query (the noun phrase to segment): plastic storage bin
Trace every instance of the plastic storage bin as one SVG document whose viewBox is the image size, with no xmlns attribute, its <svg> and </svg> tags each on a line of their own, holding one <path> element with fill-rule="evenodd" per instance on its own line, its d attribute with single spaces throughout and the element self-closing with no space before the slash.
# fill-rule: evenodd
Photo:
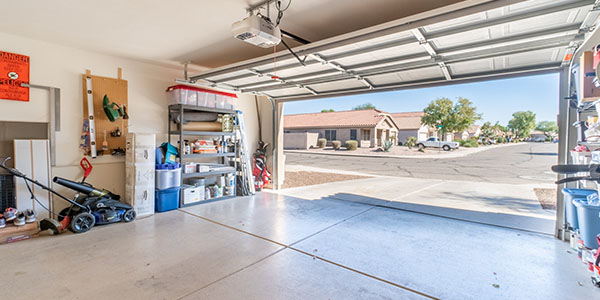
<svg viewBox="0 0 600 300">
<path fill-rule="evenodd" d="M 595 194 L 599 193 L 595 190 L 585 189 L 563 188 L 562 192 L 564 196 L 564 200 L 566 213 L 566 220 L 569 225 L 574 229 L 579 229 L 578 220 L 577 210 L 573 202 L 574 199 L 581 199 L 586 200 L 586 197 L 591 194 Z"/>
<path fill-rule="evenodd" d="M 190 105 L 198 105 L 198 92 L 196 88 L 183 85 L 170 86 L 172 87 L 167 88 L 167 99 L 169 105 L 177 104 Z"/>
<path fill-rule="evenodd" d="M 179 207 L 180 191 L 180 187 L 175 187 L 177 188 L 172 188 L 164 190 L 155 190 L 155 212 L 163 212 L 178 209 Z"/>
<path fill-rule="evenodd" d="M 577 212 L 579 225 L 580 238 L 583 242 L 586 247 L 594 249 L 598 247 L 598 243 L 596 239 L 596 235 L 600 234 L 600 206 L 596 205 L 589 205 L 586 200 L 578 199 L 574 199 L 573 202 L 577 208 Z"/>
<path fill-rule="evenodd" d="M 163 165 L 157 165 L 157 169 L 155 171 L 155 185 L 156 189 L 161 190 L 169 189 L 176 187 L 180 187 L 181 183 L 181 167 L 173 168 L 165 168 L 161 169 Z"/>
</svg>

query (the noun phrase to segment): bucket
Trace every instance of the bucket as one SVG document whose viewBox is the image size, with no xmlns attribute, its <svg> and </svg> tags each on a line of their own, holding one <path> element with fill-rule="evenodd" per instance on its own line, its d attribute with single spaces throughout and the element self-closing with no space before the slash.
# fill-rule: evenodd
<svg viewBox="0 0 600 300">
<path fill-rule="evenodd" d="M 598 247 L 598 242 L 596 237 L 600 232 L 600 206 L 596 205 L 589 205 L 586 200 L 576 199 L 573 202 L 577 209 L 578 222 L 579 226 L 580 238 L 582 240 L 585 247 L 594 249 Z"/>
<path fill-rule="evenodd" d="M 586 199 L 589 194 L 595 194 L 599 193 L 596 190 L 584 189 L 562 188 L 562 192 L 564 196 L 565 209 L 566 213 L 566 221 L 573 230 L 579 229 L 578 218 L 577 210 L 573 202 L 574 199 Z"/>
</svg>

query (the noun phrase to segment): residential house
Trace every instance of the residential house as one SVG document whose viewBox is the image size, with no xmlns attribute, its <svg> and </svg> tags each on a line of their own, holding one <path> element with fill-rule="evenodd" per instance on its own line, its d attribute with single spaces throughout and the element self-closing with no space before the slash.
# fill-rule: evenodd
<svg viewBox="0 0 600 300">
<path fill-rule="evenodd" d="M 404 144 L 407 138 L 411 136 L 415 137 L 419 140 L 425 140 L 430 137 L 435 135 L 435 130 L 426 125 L 422 124 L 421 119 L 424 115 L 424 112 L 420 111 L 421 112 L 410 112 L 392 113 L 390 114 L 398 126 L 398 142 Z"/>
<path fill-rule="evenodd" d="M 338 140 L 344 142 L 348 140 L 357 140 L 360 147 L 372 147 L 381 146 L 384 141 L 397 138 L 398 127 L 389 113 L 374 109 L 368 110 L 359 110 L 315 113 L 288 115 L 284 115 L 284 139 L 298 138 L 298 133 L 318 133 L 320 138 L 326 138 L 329 143 L 334 140 Z"/>
<path fill-rule="evenodd" d="M 546 140 L 547 136 L 543 131 L 537 130 L 535 130 L 531 132 L 528 140 L 531 141 L 542 141 Z M 550 138 L 554 138 L 558 135 L 554 133 L 548 133 L 548 136 L 552 137 Z"/>
<path fill-rule="evenodd" d="M 466 140 L 474 137 L 477 138 L 480 136 L 481 132 L 481 126 L 479 125 L 471 125 L 470 127 L 465 130 L 464 131 L 455 133 L 454 137 L 455 139 L 459 139 Z"/>
</svg>

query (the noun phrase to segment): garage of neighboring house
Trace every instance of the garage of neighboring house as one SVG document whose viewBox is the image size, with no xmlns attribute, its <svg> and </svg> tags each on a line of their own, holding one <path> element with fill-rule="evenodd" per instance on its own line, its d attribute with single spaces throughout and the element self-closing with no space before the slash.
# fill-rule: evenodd
<svg viewBox="0 0 600 300">
<path fill-rule="evenodd" d="M 411 136 L 417 138 L 417 140 L 425 140 L 434 134 L 436 130 L 432 130 L 428 125 L 422 124 L 421 119 L 425 113 L 421 112 L 407 112 L 405 113 L 392 113 L 391 115 L 394 119 L 398 127 L 398 142 L 402 143 L 406 142 L 407 138 Z"/>
<path fill-rule="evenodd" d="M 358 139 L 363 147 L 380 147 L 385 140 L 435 136 L 435 131 L 421 124 L 419 114 L 397 115 L 375 110 L 321 113 L 307 116 L 283 114 L 288 102 L 551 73 L 560 73 L 559 104 L 558 164 L 572 164 L 568 152 L 578 144 L 595 145 L 579 139 L 573 123 L 594 111 L 584 102 L 600 99 L 600 90 L 594 86 L 594 47 L 600 43 L 599 4 L 593 0 L 452 0 L 438 1 L 394 0 L 342 1 L 186 1 L 179 5 L 135 1 L 10 3 L 0 14 L 0 70 L 9 71 L 0 75 L 0 156 L 13 156 L 8 168 L 1 178 L 5 227 L 0 229 L 1 280 L 11 285 L 1 293 L 8 299 L 94 299 L 99 298 L 156 299 L 598 299 L 600 293 L 567 241 L 574 236 L 566 222 L 564 194 L 558 192 L 555 229 L 552 235 L 441 215 L 438 209 L 423 211 L 418 207 L 392 207 L 389 202 L 363 195 L 346 195 L 345 201 L 328 197 L 310 200 L 277 193 L 285 177 L 284 135 L 305 136 L 297 145 L 309 145 L 314 136 L 331 140 Z M 284 44 L 264 49 L 232 38 L 231 24 L 258 13 L 281 26 Z M 116 201 L 99 204 L 68 204 L 65 199 L 81 200 L 77 194 Z M 38 215 L 37 221 L 18 213 L 12 218 L 11 207 Z M 258 191 L 262 183 L 272 182 L 275 191 Z M 407 181 L 403 186 L 417 193 L 423 189 Z M 373 179 L 370 191 L 387 191 Z M 591 249 L 586 249 L 589 266 L 594 269 Z M 248 32 L 235 35 L 242 40 L 253 34 Z M 558 187 L 576 187 L 571 181 Z M 53 188 L 55 195 L 37 183 Z"/>
</svg>

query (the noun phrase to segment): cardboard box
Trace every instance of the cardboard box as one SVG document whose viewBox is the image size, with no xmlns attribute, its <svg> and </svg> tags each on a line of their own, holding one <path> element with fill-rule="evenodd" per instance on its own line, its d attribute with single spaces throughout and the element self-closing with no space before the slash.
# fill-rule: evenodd
<svg viewBox="0 0 600 300">
<path fill-rule="evenodd" d="M 11 223 L 7 224 L 5 228 L 0 229 L 0 244 L 10 243 L 28 239 L 40 236 L 39 235 L 39 226 L 37 221 L 33 223 L 29 223 L 22 226 L 16 226 Z"/>
</svg>

